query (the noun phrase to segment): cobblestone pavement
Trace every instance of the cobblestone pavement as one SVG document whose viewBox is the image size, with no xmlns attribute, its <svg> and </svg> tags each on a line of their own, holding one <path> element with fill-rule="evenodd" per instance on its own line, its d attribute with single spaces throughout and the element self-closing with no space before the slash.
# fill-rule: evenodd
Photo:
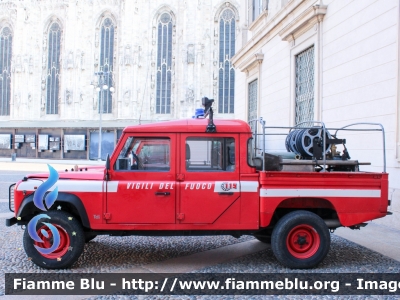
<svg viewBox="0 0 400 300">
<path fill-rule="evenodd" d="M 110 273 L 166 260 L 246 241 L 254 239 L 250 237 L 243 237 L 238 239 L 228 236 L 202 237 L 119 237 L 99 236 L 85 246 L 84 253 L 71 270 L 45 270 L 38 267 L 29 261 L 23 249 L 22 238 L 23 232 L 19 226 L 5 227 L 5 218 L 0 218 L 0 265 L 3 275 L 0 280 L 0 295 L 4 295 L 4 273 L 23 273 L 27 272 L 40 273 L 65 273 L 69 272 L 82 273 Z M 300 272 L 353 273 L 400 273 L 400 263 L 382 255 L 332 234 L 331 250 L 319 268 Z M 282 267 L 275 259 L 270 248 L 263 251 L 235 259 L 226 263 L 213 265 L 194 272 L 238 273 L 282 273 L 299 272 Z M 11 183 L 23 177 L 24 173 L 20 171 L 0 171 L 0 213 L 8 213 L 8 203 L 4 200 L 8 198 L 8 188 Z M 120 299 L 209 299 L 209 296 L 146 297 L 125 296 Z M 325 296 L 329 299 L 335 298 L 350 299 L 382 299 L 382 296 L 361 296 L 343 297 Z M 98 296 L 90 297 L 78 296 L 73 299 L 119 299 L 117 296 Z M 240 299 L 244 296 L 215 296 L 214 299 Z M 272 298 L 286 299 L 290 298 L 304 299 L 305 296 L 290 297 L 286 296 L 269 297 Z M 250 296 L 246 299 L 265 299 L 266 296 Z M 317 296 L 310 296 L 306 299 L 315 299 Z M 384 297 L 388 298 L 399 299 L 399 297 Z"/>
</svg>

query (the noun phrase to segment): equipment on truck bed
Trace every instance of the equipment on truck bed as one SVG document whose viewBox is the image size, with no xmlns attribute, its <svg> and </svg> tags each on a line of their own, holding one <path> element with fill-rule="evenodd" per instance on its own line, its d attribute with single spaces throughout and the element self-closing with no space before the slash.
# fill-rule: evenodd
<svg viewBox="0 0 400 300">
<path fill-rule="evenodd" d="M 378 123 L 356 123 L 345 126 L 341 128 L 326 128 L 324 122 L 314 121 L 308 121 L 300 123 L 293 127 L 275 126 L 266 126 L 264 119 L 257 119 L 249 121 L 254 124 L 250 127 L 254 128 L 253 160 L 255 161 L 255 166 L 258 170 L 273 171 L 327 171 L 358 172 L 360 165 L 371 165 L 371 162 L 360 162 L 357 160 L 351 160 L 346 144 L 346 139 L 337 138 L 338 131 L 381 131 L 383 144 L 383 159 L 384 173 L 386 169 L 385 142 L 385 135 L 383 126 Z M 294 158 L 278 150 L 266 150 L 268 142 L 267 136 L 278 136 L 285 135 L 284 147 L 286 148 L 287 153 L 294 153 Z M 289 134 L 265 132 L 272 129 L 289 129 Z M 260 123 L 264 133 L 257 133 L 257 123 Z M 349 127 L 373 126 L 376 128 L 351 128 Z M 342 146 L 342 152 L 338 151 L 337 145 Z M 328 130 L 335 131 L 335 134 L 331 134 Z M 264 167 L 263 163 L 258 160 L 264 161 Z M 260 144 L 263 145 L 261 149 Z"/>
</svg>

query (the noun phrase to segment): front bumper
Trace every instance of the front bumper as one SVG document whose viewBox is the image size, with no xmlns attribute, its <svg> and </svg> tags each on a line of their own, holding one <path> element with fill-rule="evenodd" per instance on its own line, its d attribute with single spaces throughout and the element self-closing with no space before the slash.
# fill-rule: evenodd
<svg viewBox="0 0 400 300">
<path fill-rule="evenodd" d="M 6 226 L 9 227 L 15 225 L 17 222 L 17 218 L 13 217 L 9 219 L 6 219 Z"/>
</svg>

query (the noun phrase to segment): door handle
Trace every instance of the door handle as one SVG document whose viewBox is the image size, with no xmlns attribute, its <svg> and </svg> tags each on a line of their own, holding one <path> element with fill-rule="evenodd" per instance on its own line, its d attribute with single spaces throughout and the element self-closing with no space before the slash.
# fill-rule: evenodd
<svg viewBox="0 0 400 300">
<path fill-rule="evenodd" d="M 222 195 L 234 195 L 234 192 L 220 192 L 217 194 Z"/>
<path fill-rule="evenodd" d="M 170 192 L 155 192 L 155 195 L 158 196 L 169 196 L 170 194 Z"/>
</svg>

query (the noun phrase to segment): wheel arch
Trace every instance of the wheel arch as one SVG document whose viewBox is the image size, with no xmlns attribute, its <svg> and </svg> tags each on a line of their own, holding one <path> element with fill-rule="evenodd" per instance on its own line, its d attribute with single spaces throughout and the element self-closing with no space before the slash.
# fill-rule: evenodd
<svg viewBox="0 0 400 300">
<path fill-rule="evenodd" d="M 89 220 L 84 206 L 80 198 L 76 195 L 64 192 L 59 192 L 57 199 L 50 210 L 56 210 L 58 205 L 62 206 L 62 210 L 70 213 L 76 217 L 78 217 L 83 227 L 90 228 Z M 21 217 L 23 221 L 29 221 L 35 214 L 43 212 L 34 206 L 33 199 L 33 193 L 23 200 L 21 204 L 18 212 L 17 217 Z"/>
<path fill-rule="evenodd" d="M 300 197 L 296 198 L 288 198 L 280 202 L 278 206 L 275 209 L 272 215 L 270 226 L 275 224 L 281 218 L 287 214 L 293 211 L 299 210 L 303 210 L 313 212 L 324 220 L 329 228 L 336 228 L 342 226 L 340 222 L 339 216 L 337 210 L 332 202 L 324 198 L 311 198 Z"/>
</svg>

